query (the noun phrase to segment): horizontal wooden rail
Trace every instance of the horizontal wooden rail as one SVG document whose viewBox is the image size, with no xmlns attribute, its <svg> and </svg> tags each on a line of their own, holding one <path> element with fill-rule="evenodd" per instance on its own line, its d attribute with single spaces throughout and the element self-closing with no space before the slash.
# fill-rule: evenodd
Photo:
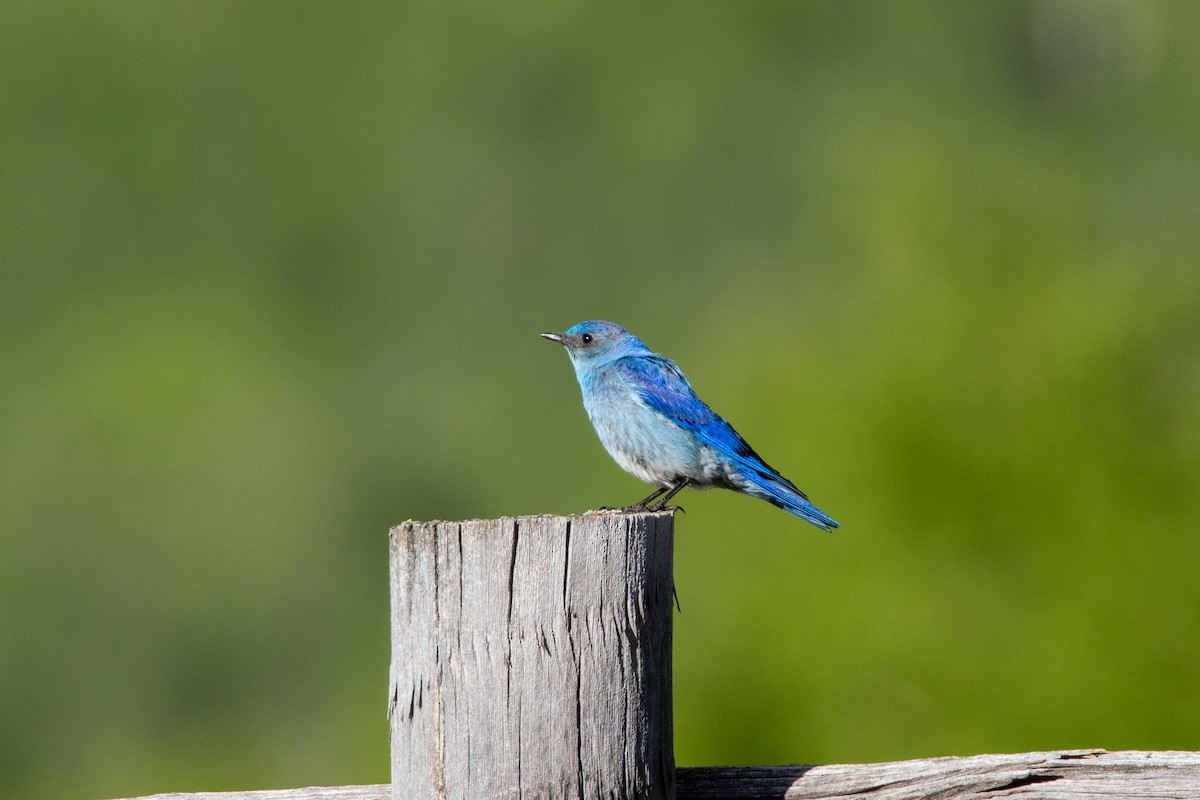
<svg viewBox="0 0 1200 800">
<path fill-rule="evenodd" d="M 1200 752 L 1066 750 L 1017 754 L 935 758 L 868 764 L 679 768 L 676 774 L 677 800 L 924 800 L 1115 800 L 1119 798 L 1166 800 L 1197 800 L 1200 796 Z M 130 800 L 391 800 L 391 787 L 386 784 L 220 793 L 162 794 Z M 514 792 L 497 795 L 495 799 L 518 796 Z"/>
</svg>

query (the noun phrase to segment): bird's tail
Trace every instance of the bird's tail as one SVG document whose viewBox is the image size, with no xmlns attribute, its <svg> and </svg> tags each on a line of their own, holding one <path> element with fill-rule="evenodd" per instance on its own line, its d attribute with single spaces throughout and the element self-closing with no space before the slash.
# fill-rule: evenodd
<svg viewBox="0 0 1200 800">
<path fill-rule="evenodd" d="M 798 489 L 785 479 L 748 470 L 742 470 L 740 476 L 745 482 L 741 489 L 746 494 L 765 500 L 790 513 L 818 527 L 828 531 L 839 527 L 839 523 L 818 508 Z"/>
</svg>

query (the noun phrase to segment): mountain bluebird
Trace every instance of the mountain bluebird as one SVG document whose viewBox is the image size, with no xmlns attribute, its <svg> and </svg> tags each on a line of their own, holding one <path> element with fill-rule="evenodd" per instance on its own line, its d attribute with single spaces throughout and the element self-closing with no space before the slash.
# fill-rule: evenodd
<svg viewBox="0 0 1200 800">
<path fill-rule="evenodd" d="M 632 508 L 661 510 L 678 491 L 689 485 L 699 488 L 722 487 L 763 499 L 827 531 L 839 524 L 811 503 L 803 492 L 762 460 L 727 421 L 697 397 L 681 370 L 673 362 L 652 352 L 641 340 L 620 326 L 607 321 L 584 321 L 564 332 L 540 334 L 566 347 L 581 388 L 584 407 L 605 449 L 625 471 L 659 488 Z"/>
</svg>

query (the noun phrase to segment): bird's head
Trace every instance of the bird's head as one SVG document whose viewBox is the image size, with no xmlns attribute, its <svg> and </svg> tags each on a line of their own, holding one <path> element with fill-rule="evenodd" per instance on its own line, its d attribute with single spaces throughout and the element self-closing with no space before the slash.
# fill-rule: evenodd
<svg viewBox="0 0 1200 800">
<path fill-rule="evenodd" d="M 650 353 L 649 348 L 630 332 L 615 323 L 604 321 L 585 321 L 575 325 L 563 333 L 541 333 L 543 337 L 561 344 L 565 347 L 578 373 L 583 370 L 595 368 L 612 361 L 629 355 Z"/>
</svg>

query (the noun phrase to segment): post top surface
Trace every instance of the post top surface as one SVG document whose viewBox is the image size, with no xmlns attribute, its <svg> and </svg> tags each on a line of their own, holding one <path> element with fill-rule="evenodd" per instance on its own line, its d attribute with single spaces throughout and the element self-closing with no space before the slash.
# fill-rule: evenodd
<svg viewBox="0 0 1200 800">
<path fill-rule="evenodd" d="M 623 509 L 608 509 L 594 510 L 572 515 L 546 514 L 511 516 L 506 515 L 496 518 L 478 518 L 466 520 L 416 520 L 410 519 L 393 526 L 392 530 L 422 525 L 467 524 L 491 521 L 514 522 L 521 524 L 545 523 L 557 520 L 594 520 L 598 518 L 618 519 L 623 518 L 637 519 L 646 518 L 673 518 L 676 510 L 669 508 L 659 511 L 630 511 Z"/>
</svg>

